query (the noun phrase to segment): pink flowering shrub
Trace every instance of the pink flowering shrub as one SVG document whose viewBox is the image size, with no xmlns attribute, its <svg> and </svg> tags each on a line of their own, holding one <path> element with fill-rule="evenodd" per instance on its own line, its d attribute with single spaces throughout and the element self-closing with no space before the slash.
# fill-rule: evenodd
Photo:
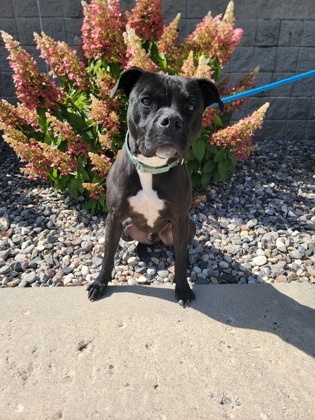
<svg viewBox="0 0 315 420">
<path fill-rule="evenodd" d="M 43 33 L 34 35 L 38 50 L 49 68 L 48 74 L 42 73 L 34 59 L 8 33 L 0 32 L 8 53 L 19 103 L 15 106 L 5 101 L 0 101 L 0 129 L 4 132 L 3 137 L 25 163 L 23 171 L 33 178 L 41 178 L 51 181 L 56 189 L 66 190 L 75 198 L 84 197 L 86 206 L 94 211 L 106 209 L 105 195 L 107 175 L 125 138 L 127 101 L 122 93 L 110 98 L 110 92 L 123 71 L 135 65 L 150 71 L 182 76 L 207 78 L 216 82 L 222 96 L 240 92 L 252 87 L 257 73 L 256 69 L 235 85 L 231 87 L 229 80 L 221 77 L 223 66 L 227 63 L 242 37 L 242 29 L 235 28 L 234 3 L 230 2 L 224 15 L 213 17 L 210 12 L 183 42 L 179 43 L 179 13 L 167 27 L 163 23 L 160 0 L 137 0 L 134 9 L 124 13 L 118 0 L 92 0 L 88 3 L 83 2 L 82 49 L 79 54 L 63 42 L 57 41 Z M 224 113 L 219 113 L 217 107 L 208 108 L 204 114 L 200 136 L 193 145 L 186 161 L 195 185 L 207 185 L 212 177 L 225 180 L 229 171 L 233 170 L 238 159 L 246 159 L 252 150 L 251 141 L 253 133 L 261 124 L 268 105 L 261 108 L 250 116 L 231 126 L 229 124 L 233 111 L 243 106 L 243 100 L 226 105 Z"/>
</svg>

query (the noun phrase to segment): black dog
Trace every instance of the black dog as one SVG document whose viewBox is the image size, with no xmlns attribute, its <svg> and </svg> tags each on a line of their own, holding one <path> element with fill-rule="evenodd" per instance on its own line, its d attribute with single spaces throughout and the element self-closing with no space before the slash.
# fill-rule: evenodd
<svg viewBox="0 0 315 420">
<path fill-rule="evenodd" d="M 216 86 L 207 79 L 193 79 L 147 72 L 138 68 L 133 68 L 123 73 L 112 92 L 112 96 L 121 88 L 129 98 L 129 103 L 127 116 L 128 130 L 124 146 L 107 177 L 107 203 L 109 210 L 106 221 L 105 236 L 105 251 L 101 271 L 96 280 L 87 287 L 89 300 L 96 300 L 102 294 L 111 278 L 114 262 L 114 256 L 118 246 L 120 237 L 129 240 L 133 239 L 145 244 L 161 241 L 168 245 L 175 245 L 175 296 L 179 303 L 184 306 L 196 298 L 187 281 L 187 246 L 195 235 L 195 225 L 189 218 L 188 213 L 191 205 L 192 191 L 191 180 L 183 160 L 200 131 L 203 112 L 209 104 L 216 103 L 223 107 Z"/>
</svg>

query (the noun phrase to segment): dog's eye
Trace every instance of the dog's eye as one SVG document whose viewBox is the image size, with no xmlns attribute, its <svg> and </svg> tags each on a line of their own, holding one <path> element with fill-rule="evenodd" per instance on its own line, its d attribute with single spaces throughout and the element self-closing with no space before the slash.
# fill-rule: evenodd
<svg viewBox="0 0 315 420">
<path fill-rule="evenodd" d="M 152 105 L 152 102 L 150 98 L 144 97 L 146 98 L 142 98 L 141 101 L 141 102 L 144 106 L 149 107 Z"/>
<path fill-rule="evenodd" d="M 189 112 L 193 112 L 196 108 L 196 105 L 192 103 L 188 104 L 186 108 Z"/>
</svg>

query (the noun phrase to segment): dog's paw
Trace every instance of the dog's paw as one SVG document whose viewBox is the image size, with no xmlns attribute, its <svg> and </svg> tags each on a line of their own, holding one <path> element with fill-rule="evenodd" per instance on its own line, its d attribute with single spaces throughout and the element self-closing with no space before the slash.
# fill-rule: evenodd
<svg viewBox="0 0 315 420">
<path fill-rule="evenodd" d="M 191 303 L 191 301 L 196 299 L 196 297 L 194 293 L 190 288 L 189 286 L 188 286 L 184 288 L 180 288 L 176 286 L 175 289 L 175 297 L 179 304 L 181 306 L 185 307 Z"/>
<path fill-rule="evenodd" d="M 100 281 L 95 280 L 87 286 L 88 295 L 88 299 L 92 301 L 94 301 L 102 297 L 104 294 L 107 287 L 107 284 L 99 282 Z"/>
</svg>

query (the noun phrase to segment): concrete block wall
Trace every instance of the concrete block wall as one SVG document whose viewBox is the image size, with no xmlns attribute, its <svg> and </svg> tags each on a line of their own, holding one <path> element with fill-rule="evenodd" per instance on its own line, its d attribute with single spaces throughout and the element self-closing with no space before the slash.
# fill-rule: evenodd
<svg viewBox="0 0 315 420">
<path fill-rule="evenodd" d="M 261 68 L 257 78 L 256 87 L 315 68 L 315 9 L 314 0 L 287 0 L 283 2 L 276 0 L 234 0 L 235 6 L 236 24 L 244 30 L 242 42 L 233 55 L 231 60 L 224 70 L 235 81 L 241 78 L 257 65 Z M 75 38 L 80 36 L 80 29 L 82 21 L 82 11 L 81 0 L 1 0 L 0 29 L 9 33 L 23 45 L 33 56 L 38 57 L 33 38 L 33 32 L 41 32 L 41 26 L 46 33 L 56 39 L 65 41 L 74 48 L 76 44 Z M 296 82 L 249 98 L 244 109 L 233 116 L 235 120 L 248 114 L 268 100 L 270 105 L 265 125 L 256 137 L 261 138 L 279 138 L 288 139 L 315 138 L 315 76 L 300 82 Z M 211 10 L 213 15 L 224 12 L 229 0 L 162 0 L 165 19 L 168 23 L 179 11 L 182 16 L 180 30 L 182 38 L 190 33 L 198 22 Z M 11 70 L 6 59 L 7 54 L 4 48 L 0 45 L 0 97 L 14 100 L 14 88 L 11 77 Z M 122 6 L 126 9 L 133 7 L 135 0 L 121 0 Z M 40 65 L 45 72 L 45 64 L 40 61 Z M 40 9 L 40 20 L 38 5 Z"/>
</svg>

